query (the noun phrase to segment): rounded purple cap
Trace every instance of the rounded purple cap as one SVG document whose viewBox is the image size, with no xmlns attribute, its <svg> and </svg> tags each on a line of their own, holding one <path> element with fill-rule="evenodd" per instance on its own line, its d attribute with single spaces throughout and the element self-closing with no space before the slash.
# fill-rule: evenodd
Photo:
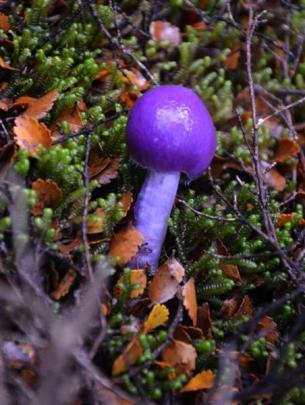
<svg viewBox="0 0 305 405">
<path fill-rule="evenodd" d="M 208 167 L 214 155 L 216 147 L 216 133 L 211 116 L 200 98 L 191 89 L 178 85 L 162 85 L 154 88 L 145 93 L 141 98 L 136 101 L 129 114 L 127 125 L 127 142 L 131 156 L 139 165 L 150 170 L 169 172 L 179 171 L 183 172 L 192 180 L 201 175 Z"/>
</svg>

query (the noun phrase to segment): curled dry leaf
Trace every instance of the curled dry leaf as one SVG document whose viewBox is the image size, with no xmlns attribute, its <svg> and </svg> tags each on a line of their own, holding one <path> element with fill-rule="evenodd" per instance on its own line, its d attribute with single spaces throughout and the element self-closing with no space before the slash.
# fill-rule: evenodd
<svg viewBox="0 0 305 405">
<path fill-rule="evenodd" d="M 2 57 L 0 57 L 0 67 L 4 69 L 15 71 L 19 70 L 11 66 L 7 63 L 4 61 Z"/>
<path fill-rule="evenodd" d="M 59 124 L 65 121 L 66 121 L 69 127 L 71 132 L 77 131 L 77 130 L 81 129 L 84 125 L 80 112 L 80 110 L 78 106 L 73 107 L 65 109 L 52 124 L 50 127 L 53 132 L 53 135 L 56 139 L 59 135 L 56 129 Z"/>
<path fill-rule="evenodd" d="M 103 209 L 99 207 L 90 215 L 94 215 L 94 219 L 90 218 L 88 218 L 87 231 L 88 234 L 94 234 L 103 232 L 105 228 L 106 218 L 106 213 Z"/>
<path fill-rule="evenodd" d="M 32 214 L 35 216 L 42 215 L 44 207 L 50 207 L 52 208 L 57 206 L 60 201 L 62 197 L 62 191 L 59 187 L 56 182 L 52 180 L 47 180 L 39 179 L 32 183 L 32 189 L 36 191 L 37 199 L 36 204 L 32 210 Z"/>
<path fill-rule="evenodd" d="M 24 96 L 17 99 L 11 107 L 25 106 L 27 107 L 25 111 L 22 115 L 26 114 L 26 115 L 34 118 L 39 119 L 43 118 L 50 110 L 58 96 L 58 92 L 56 88 L 42 97 L 38 99 L 30 97 Z"/>
<path fill-rule="evenodd" d="M 183 287 L 182 291 L 183 301 L 184 306 L 187 310 L 188 314 L 192 321 L 194 326 L 197 324 L 197 310 L 198 310 L 196 293 L 195 284 L 194 278 L 193 277 L 188 280 L 188 281 Z"/>
<path fill-rule="evenodd" d="M 166 347 L 162 353 L 162 360 L 170 365 L 170 366 L 175 367 L 177 373 L 189 373 L 195 369 L 196 363 L 197 354 L 195 348 L 191 345 L 178 340 L 174 340 L 170 345 Z"/>
<path fill-rule="evenodd" d="M 129 343 L 123 353 L 114 361 L 112 369 L 112 373 L 114 376 L 122 373 L 128 370 L 129 366 L 130 366 L 135 363 L 138 358 L 142 355 L 143 350 L 137 337 L 134 337 Z"/>
<path fill-rule="evenodd" d="M 51 297 L 55 300 L 59 300 L 65 296 L 69 293 L 74 282 L 76 278 L 76 274 L 75 273 L 71 268 L 65 275 L 57 287 L 56 290 L 51 293 Z"/>
<path fill-rule="evenodd" d="M 130 272 L 130 284 L 133 285 L 137 284 L 141 287 L 140 288 L 135 290 L 132 290 L 130 294 L 130 298 L 136 298 L 141 295 L 142 295 L 146 287 L 147 283 L 147 277 L 144 270 L 142 269 L 135 269 Z M 113 295 L 117 298 L 121 296 L 122 295 L 122 291 L 119 286 L 119 284 L 123 282 L 124 278 L 122 275 L 118 280 L 115 286 L 113 291 Z"/>
<path fill-rule="evenodd" d="M 296 214 L 294 211 L 293 213 L 291 213 L 283 214 L 283 213 L 278 215 L 277 220 L 277 224 L 279 227 L 283 227 L 286 223 L 291 222 L 294 218 Z"/>
<path fill-rule="evenodd" d="M 215 380 L 215 374 L 210 370 L 200 372 L 190 379 L 190 381 L 179 391 L 182 392 L 189 392 L 212 388 Z"/>
<path fill-rule="evenodd" d="M 167 301 L 174 297 L 177 291 L 178 287 L 182 280 L 185 273 L 185 271 L 181 264 L 174 258 L 173 258 L 166 261 L 158 270 L 155 274 L 153 279 L 149 286 L 148 293 L 150 299 L 153 304 L 162 303 Z"/>
<path fill-rule="evenodd" d="M 21 148 L 25 149 L 32 155 L 38 152 L 38 145 L 43 145 L 47 149 L 51 148 L 52 144 L 51 133 L 49 129 L 43 124 L 38 122 L 35 118 L 25 115 L 17 117 L 15 121 L 14 132 L 16 136 L 17 143 Z"/>
<path fill-rule="evenodd" d="M 180 45 L 181 41 L 181 36 L 180 29 L 176 26 L 173 25 L 166 21 L 156 20 L 158 21 L 153 21 L 150 25 L 150 33 L 152 37 L 152 39 L 159 42 L 160 41 L 168 41 L 171 47 L 176 47 Z"/>
<path fill-rule="evenodd" d="M 144 324 L 144 332 L 149 332 L 154 329 L 166 323 L 169 317 L 169 312 L 166 306 L 165 305 L 157 304 L 152 309 L 147 319 Z"/>
<path fill-rule="evenodd" d="M 279 139 L 275 152 L 273 159 L 275 162 L 279 162 L 280 163 L 284 162 L 290 158 L 297 155 L 300 151 L 300 147 L 298 143 L 294 140 L 291 138 L 285 137 L 283 137 Z"/>
<path fill-rule="evenodd" d="M 9 18 L 6 14 L 2 13 L 0 13 L 0 29 L 1 29 L 5 32 L 6 32 L 10 29 Z"/>
<path fill-rule="evenodd" d="M 131 258 L 135 256 L 138 250 L 139 246 L 143 243 L 144 239 L 143 235 L 134 227 L 134 226 L 130 225 L 125 228 L 119 231 L 112 237 L 109 255 L 114 256 L 119 256 L 118 264 L 123 267 Z"/>
</svg>

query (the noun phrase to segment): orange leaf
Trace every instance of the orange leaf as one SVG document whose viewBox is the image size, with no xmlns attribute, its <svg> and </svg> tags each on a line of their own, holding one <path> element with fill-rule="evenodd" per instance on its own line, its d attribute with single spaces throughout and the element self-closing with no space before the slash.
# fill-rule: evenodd
<svg viewBox="0 0 305 405">
<path fill-rule="evenodd" d="M 169 316 L 169 312 L 166 306 L 165 305 L 157 304 L 152 309 L 147 319 L 144 324 L 144 332 L 148 332 L 162 325 L 167 322 Z"/>
<path fill-rule="evenodd" d="M 162 360 L 167 363 L 171 366 L 176 368 L 176 373 L 188 373 L 195 369 L 197 356 L 195 348 L 191 345 L 178 340 L 174 340 L 170 345 L 166 347 L 162 353 Z"/>
<path fill-rule="evenodd" d="M 227 69 L 232 70 L 238 69 L 237 68 L 240 57 L 240 48 L 233 50 L 224 61 L 224 65 Z"/>
<path fill-rule="evenodd" d="M 123 353 L 114 361 L 112 369 L 112 375 L 117 375 L 126 371 L 127 371 L 130 365 L 134 364 L 141 355 L 143 351 L 143 350 L 136 336 L 129 343 Z"/>
<path fill-rule="evenodd" d="M 274 161 L 279 162 L 284 162 L 293 156 L 297 155 L 300 151 L 300 147 L 298 143 L 294 140 L 292 138 L 284 137 L 279 139 L 275 152 L 273 159 Z"/>
<path fill-rule="evenodd" d="M 164 41 L 164 40 L 168 41 L 171 47 L 176 47 L 180 45 L 181 41 L 181 36 L 180 29 L 166 21 L 156 20 L 158 21 L 153 21 L 150 25 L 150 33 L 152 37 L 152 39 L 159 42 L 160 41 Z"/>
<path fill-rule="evenodd" d="M 140 288 L 136 290 L 132 290 L 130 294 L 130 298 L 136 298 L 142 294 L 143 294 L 147 284 L 147 278 L 144 270 L 142 269 L 136 269 L 131 271 L 130 276 L 130 281 L 131 285 L 139 284 L 141 288 Z M 123 282 L 124 277 L 122 275 L 118 280 L 114 288 L 113 294 L 116 298 L 121 296 L 122 292 L 119 286 L 119 284 Z"/>
<path fill-rule="evenodd" d="M 112 389 L 111 385 L 107 387 L 101 384 L 95 384 L 95 394 L 101 404 L 114 405 L 136 405 L 136 401 L 132 401 L 124 397 L 125 393 L 116 392 L 118 391 L 117 387 L 116 387 Z"/>
<path fill-rule="evenodd" d="M 182 280 L 185 273 L 185 270 L 177 260 L 173 258 L 166 261 L 158 270 L 155 274 L 153 279 L 149 287 L 148 294 L 150 299 L 153 304 L 162 303 L 167 301 L 174 297 L 177 291 L 178 286 Z"/>
<path fill-rule="evenodd" d="M 26 115 L 34 118 L 39 119 L 43 118 L 52 107 L 56 99 L 57 99 L 58 93 L 57 89 L 54 89 L 42 97 L 38 99 L 30 97 L 20 97 L 14 102 L 13 107 L 16 107 L 24 105 L 28 107 L 22 115 L 26 114 Z"/>
<path fill-rule="evenodd" d="M 43 211 L 43 208 L 48 207 L 54 207 L 58 204 L 62 197 L 62 190 L 58 186 L 56 182 L 48 180 L 39 179 L 32 183 L 32 189 L 36 191 L 37 199 L 36 205 L 32 210 L 32 214 L 35 216 L 41 215 Z"/>
<path fill-rule="evenodd" d="M 278 338 L 279 334 L 277 330 L 277 325 L 273 320 L 272 318 L 268 316 L 264 316 L 263 318 L 258 321 L 258 328 L 263 335 L 267 337 L 266 338 L 269 342 L 274 343 Z"/>
<path fill-rule="evenodd" d="M 291 222 L 294 218 L 296 214 L 295 212 L 291 213 L 283 214 L 279 214 L 277 220 L 278 218 L 278 223 L 277 223 L 279 227 L 283 227 L 286 223 Z"/>
<path fill-rule="evenodd" d="M 206 370 L 208 371 L 203 371 L 197 374 L 192 378 L 190 380 L 180 391 L 181 392 L 187 392 L 196 391 L 204 389 L 208 389 L 212 387 L 214 383 L 215 378 L 215 374 L 210 370 Z"/>
<path fill-rule="evenodd" d="M 62 112 L 56 120 L 56 121 L 52 123 L 51 127 L 50 127 L 53 132 L 54 130 L 54 136 L 56 133 L 56 129 L 57 125 L 64 121 L 66 121 L 71 131 L 72 132 L 76 131 L 83 127 L 83 121 L 81 116 L 79 106 L 74 106 L 76 107 L 68 108 Z"/>
<path fill-rule="evenodd" d="M 212 333 L 212 322 L 210 313 L 209 304 L 207 303 L 203 303 L 198 309 L 198 318 L 197 323 L 198 327 L 202 330 L 203 334 L 206 339 L 211 339 L 213 338 Z"/>
<path fill-rule="evenodd" d="M 182 292 L 183 299 L 183 303 L 192 321 L 194 326 L 197 324 L 197 310 L 198 310 L 196 294 L 195 283 L 193 276 L 188 281 L 183 287 Z"/>
<path fill-rule="evenodd" d="M 139 91 L 146 90 L 149 85 L 149 83 L 142 74 L 141 72 L 135 69 L 130 70 L 124 69 L 124 72 L 127 78 L 132 84 L 136 86 Z"/>
<path fill-rule="evenodd" d="M 114 256 L 119 256 L 118 264 L 123 267 L 131 258 L 135 256 L 138 250 L 139 246 L 143 243 L 144 239 L 143 235 L 142 235 L 134 226 L 130 225 L 125 228 L 114 234 L 114 236 L 112 237 L 109 255 Z"/>
<path fill-rule="evenodd" d="M 2 67 L 4 69 L 16 71 L 19 70 L 15 68 L 9 65 L 9 64 L 4 61 L 2 57 L 0 57 L 0 67 Z"/>
<path fill-rule="evenodd" d="M 1 29 L 5 32 L 7 32 L 9 30 L 10 26 L 9 22 L 9 18 L 6 14 L 2 13 L 0 13 L 0 29 Z"/>
<path fill-rule="evenodd" d="M 127 191 L 122 194 L 121 202 L 123 207 L 124 216 L 126 216 L 130 208 L 133 201 L 133 197 L 131 192 Z"/>
<path fill-rule="evenodd" d="M 93 215 L 97 218 L 94 220 L 88 219 L 87 229 L 87 233 L 90 234 L 94 234 L 103 232 L 105 228 L 106 216 L 106 215 L 105 211 L 101 208 L 97 208 L 91 215 Z"/>
<path fill-rule="evenodd" d="M 69 293 L 74 282 L 76 277 L 75 273 L 73 270 L 69 270 L 63 278 L 54 292 L 51 293 L 51 297 L 55 300 L 58 300 L 65 296 Z"/>
<path fill-rule="evenodd" d="M 285 177 L 280 174 L 276 169 L 272 169 L 266 174 L 265 179 L 267 184 L 271 187 L 280 192 L 281 191 L 282 191 L 285 189 L 286 183 Z"/>
<path fill-rule="evenodd" d="M 40 123 L 34 118 L 24 115 L 16 118 L 15 123 L 14 131 L 17 139 L 17 144 L 22 148 L 28 150 L 29 154 L 32 155 L 38 152 L 38 145 L 42 145 L 48 149 L 52 146 L 52 141 L 50 131 L 44 124 Z"/>
</svg>

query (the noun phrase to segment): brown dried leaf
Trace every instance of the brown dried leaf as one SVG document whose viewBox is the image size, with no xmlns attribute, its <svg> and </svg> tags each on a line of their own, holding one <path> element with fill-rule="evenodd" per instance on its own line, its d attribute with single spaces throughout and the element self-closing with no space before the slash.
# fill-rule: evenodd
<svg viewBox="0 0 305 405">
<path fill-rule="evenodd" d="M 226 277 L 232 280 L 237 284 L 242 282 L 238 267 L 237 265 L 223 263 L 219 265 L 220 269 L 222 269 Z"/>
<path fill-rule="evenodd" d="M 0 13 L 0 29 L 1 29 L 5 32 L 6 32 L 10 29 L 9 18 L 6 14 L 2 13 Z"/>
<path fill-rule="evenodd" d="M 167 301 L 174 297 L 177 291 L 178 286 L 182 280 L 185 273 L 183 266 L 175 259 L 173 258 L 166 261 L 158 270 L 155 274 L 153 279 L 149 286 L 148 293 L 150 299 L 153 304 L 162 303 Z"/>
<path fill-rule="evenodd" d="M 58 248 L 58 249 L 62 254 L 66 255 L 70 253 L 73 249 L 79 247 L 81 243 L 81 239 L 78 237 L 75 238 L 75 239 L 67 243 L 61 243 Z"/>
<path fill-rule="evenodd" d="M 26 115 L 34 118 L 39 119 L 43 118 L 51 109 L 54 103 L 58 96 L 58 92 L 56 88 L 42 97 L 38 99 L 26 96 L 18 98 L 14 103 L 12 107 L 27 106 L 27 108 L 22 115 L 26 114 Z"/>
<path fill-rule="evenodd" d="M 136 290 L 132 290 L 130 294 L 130 298 L 136 298 L 141 295 L 142 295 L 146 287 L 147 283 L 147 277 L 144 270 L 142 269 L 135 269 L 131 271 L 130 276 L 130 284 L 132 285 L 139 284 L 141 288 Z M 122 295 L 122 291 L 119 286 L 119 284 L 123 282 L 124 277 L 122 275 L 118 280 L 114 288 L 113 293 L 114 297 L 118 298 Z"/>
<path fill-rule="evenodd" d="M 225 171 L 229 169 L 233 169 L 235 170 L 242 171 L 242 168 L 239 163 L 234 160 L 235 159 L 220 157 L 222 156 L 215 155 L 212 162 L 211 167 L 212 175 L 215 177 L 219 177 L 223 171 Z"/>
<path fill-rule="evenodd" d="M 135 256 L 138 250 L 139 246 L 143 243 L 144 239 L 143 235 L 134 227 L 134 226 L 130 225 L 125 228 L 119 231 L 112 237 L 109 255 L 114 256 L 118 256 L 119 258 L 118 264 L 123 267 L 131 258 Z"/>
<path fill-rule="evenodd" d="M 131 192 L 127 191 L 122 194 L 121 202 L 123 207 L 124 216 L 126 216 L 128 212 L 130 209 L 131 205 L 133 201 L 133 197 Z"/>
<path fill-rule="evenodd" d="M 100 184 L 105 185 L 110 183 L 112 179 L 116 178 L 118 174 L 118 169 L 120 161 L 118 158 L 112 158 L 114 159 L 107 158 L 103 156 L 100 149 L 95 149 L 90 153 L 89 164 L 89 175 L 90 179 L 94 179 L 98 180 Z"/>
<path fill-rule="evenodd" d="M 51 293 L 51 297 L 55 300 L 59 300 L 65 296 L 69 293 L 74 282 L 76 278 L 76 274 L 75 273 L 71 268 L 65 275 L 61 281 L 56 289 L 56 290 Z"/>
<path fill-rule="evenodd" d="M 47 149 L 51 148 L 52 144 L 51 133 L 50 131 L 44 124 L 40 123 L 34 118 L 33 118 L 26 115 L 17 117 L 15 121 L 14 131 L 17 140 L 17 144 L 22 148 L 28 150 L 29 154 L 32 155 L 38 152 L 38 145 L 43 145 Z"/>
<path fill-rule="evenodd" d="M 189 373 L 196 368 L 196 360 L 197 356 L 195 348 L 191 345 L 178 340 L 174 340 L 170 345 L 166 347 L 162 353 L 162 360 L 167 363 L 171 366 L 176 368 L 176 373 Z"/>
<path fill-rule="evenodd" d="M 143 329 L 145 333 L 149 332 L 154 329 L 166 323 L 169 317 L 169 312 L 166 306 L 161 304 L 156 304 L 152 309 L 147 319 L 144 324 Z"/>
<path fill-rule="evenodd" d="M 206 339 L 211 339 L 213 338 L 212 331 L 212 322 L 210 313 L 209 304 L 207 303 L 203 303 L 202 305 L 198 307 L 198 309 L 197 326 L 202 330 L 203 334 Z"/>
<path fill-rule="evenodd" d="M 107 387 L 103 385 L 99 384 L 95 391 L 96 391 L 97 397 L 101 402 L 102 404 L 113 405 L 136 405 L 136 402 L 134 401 L 129 400 L 123 397 L 126 393 L 122 393 L 122 397 L 118 392 L 114 391 L 111 387 Z"/>
<path fill-rule="evenodd" d="M 215 374 L 210 370 L 200 372 L 190 379 L 190 381 L 179 391 L 182 392 L 190 392 L 197 391 L 199 390 L 212 388 L 215 380 Z"/>
<path fill-rule="evenodd" d="M 106 218 L 106 213 L 103 209 L 99 207 L 92 213 L 96 218 L 96 220 L 94 220 L 88 219 L 87 229 L 87 233 L 90 234 L 94 234 L 103 232 L 105 228 Z"/>
<path fill-rule="evenodd" d="M 192 339 L 191 337 L 184 328 L 183 325 L 178 325 L 176 329 L 175 330 L 174 335 L 174 339 L 185 342 L 185 343 L 192 344 Z"/>
<path fill-rule="evenodd" d="M 50 207 L 52 208 L 57 206 L 62 197 L 62 190 L 58 186 L 56 182 L 52 180 L 37 179 L 36 181 L 32 183 L 32 189 L 36 191 L 37 199 L 35 207 L 32 210 L 32 214 L 35 216 L 42 215 L 44 207 Z"/>
<path fill-rule="evenodd" d="M 252 317 L 253 313 L 253 307 L 252 302 L 249 296 L 247 295 L 245 295 L 242 299 L 239 306 L 237 311 L 234 316 L 235 318 L 239 318 L 244 315 L 247 315 L 248 317 Z"/>
<path fill-rule="evenodd" d="M 273 159 L 276 162 L 280 162 L 280 163 L 284 162 L 290 158 L 297 155 L 300 151 L 300 147 L 298 143 L 294 140 L 291 138 L 285 137 L 283 137 L 279 139 L 275 152 Z"/>
<path fill-rule="evenodd" d="M 123 353 L 114 361 L 112 369 L 112 375 L 114 376 L 122 373 L 128 370 L 129 366 L 130 366 L 135 363 L 138 358 L 142 355 L 143 350 L 136 336 L 129 343 Z"/>
<path fill-rule="evenodd" d="M 225 67 L 230 70 L 234 70 L 237 69 L 240 58 L 240 48 L 236 48 L 238 49 L 233 49 L 232 51 L 225 60 L 224 63 L 223 61 Z"/>
<path fill-rule="evenodd" d="M 192 321 L 194 326 L 197 324 L 197 309 L 198 311 L 196 292 L 195 286 L 195 282 L 193 277 L 191 277 L 188 281 L 183 287 L 182 291 L 183 301 L 184 306 L 187 310 L 188 314 Z"/>
<path fill-rule="evenodd" d="M 51 127 L 50 127 L 53 132 L 53 136 L 58 138 L 58 134 L 56 131 L 57 126 L 62 122 L 65 121 L 67 122 L 71 131 L 72 132 L 76 131 L 82 128 L 84 125 L 80 112 L 80 110 L 78 106 L 74 106 L 76 107 L 68 108 L 62 112 L 56 120 L 56 121 L 52 123 Z"/>
<path fill-rule="evenodd" d="M 4 69 L 15 71 L 19 70 L 11 66 L 7 63 L 4 61 L 2 57 L 0 57 L 0 67 L 2 67 Z"/>
<path fill-rule="evenodd" d="M 286 185 L 286 181 L 285 177 L 280 174 L 276 169 L 272 169 L 266 174 L 265 179 L 267 184 L 271 187 L 280 192 L 284 190 Z"/>
<path fill-rule="evenodd" d="M 279 227 L 283 227 L 286 223 L 291 222 L 294 218 L 296 214 L 297 213 L 294 212 L 285 214 L 283 213 L 278 215 L 277 220 L 278 220 L 277 224 Z"/>
<path fill-rule="evenodd" d="M 164 41 L 164 40 L 168 41 L 171 47 L 176 47 L 180 45 L 181 41 L 181 36 L 180 29 L 176 26 L 173 25 L 166 21 L 158 20 L 157 21 L 153 21 L 150 25 L 150 33 L 152 37 L 152 39 L 159 42 L 160 41 Z"/>
<path fill-rule="evenodd" d="M 257 326 L 259 330 L 266 338 L 269 342 L 274 343 L 277 341 L 279 334 L 277 330 L 277 325 L 273 320 L 272 318 L 268 316 L 264 316 L 263 318 L 259 320 Z"/>
<path fill-rule="evenodd" d="M 8 171 L 13 163 L 16 153 L 16 144 L 13 142 L 8 142 L 7 144 L 3 146 L 0 150 L 0 178 L 3 179 L 7 175 Z"/>
</svg>

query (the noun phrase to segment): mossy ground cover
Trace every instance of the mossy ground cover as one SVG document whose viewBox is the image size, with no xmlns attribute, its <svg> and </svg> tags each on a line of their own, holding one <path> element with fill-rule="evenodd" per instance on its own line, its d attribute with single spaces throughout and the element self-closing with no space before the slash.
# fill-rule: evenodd
<svg viewBox="0 0 305 405">
<path fill-rule="evenodd" d="M 305 1 L 226 1 L 206 0 L 134 1 L 56 0 L 2 1 L 0 7 L 0 340 L 2 359 L 0 363 L 0 404 L 134 404 L 141 403 L 180 404 L 305 404 L 304 262 L 305 134 L 305 53 Z M 132 226 L 134 205 L 146 172 L 130 161 L 125 141 L 125 129 L 129 109 L 144 92 L 159 84 L 181 84 L 195 90 L 208 107 L 216 126 L 218 139 L 217 153 L 207 173 L 191 183 L 182 178 L 163 248 L 158 272 L 153 276 L 144 269 L 130 270 L 127 264 L 142 242 L 141 234 Z"/>
</svg>

